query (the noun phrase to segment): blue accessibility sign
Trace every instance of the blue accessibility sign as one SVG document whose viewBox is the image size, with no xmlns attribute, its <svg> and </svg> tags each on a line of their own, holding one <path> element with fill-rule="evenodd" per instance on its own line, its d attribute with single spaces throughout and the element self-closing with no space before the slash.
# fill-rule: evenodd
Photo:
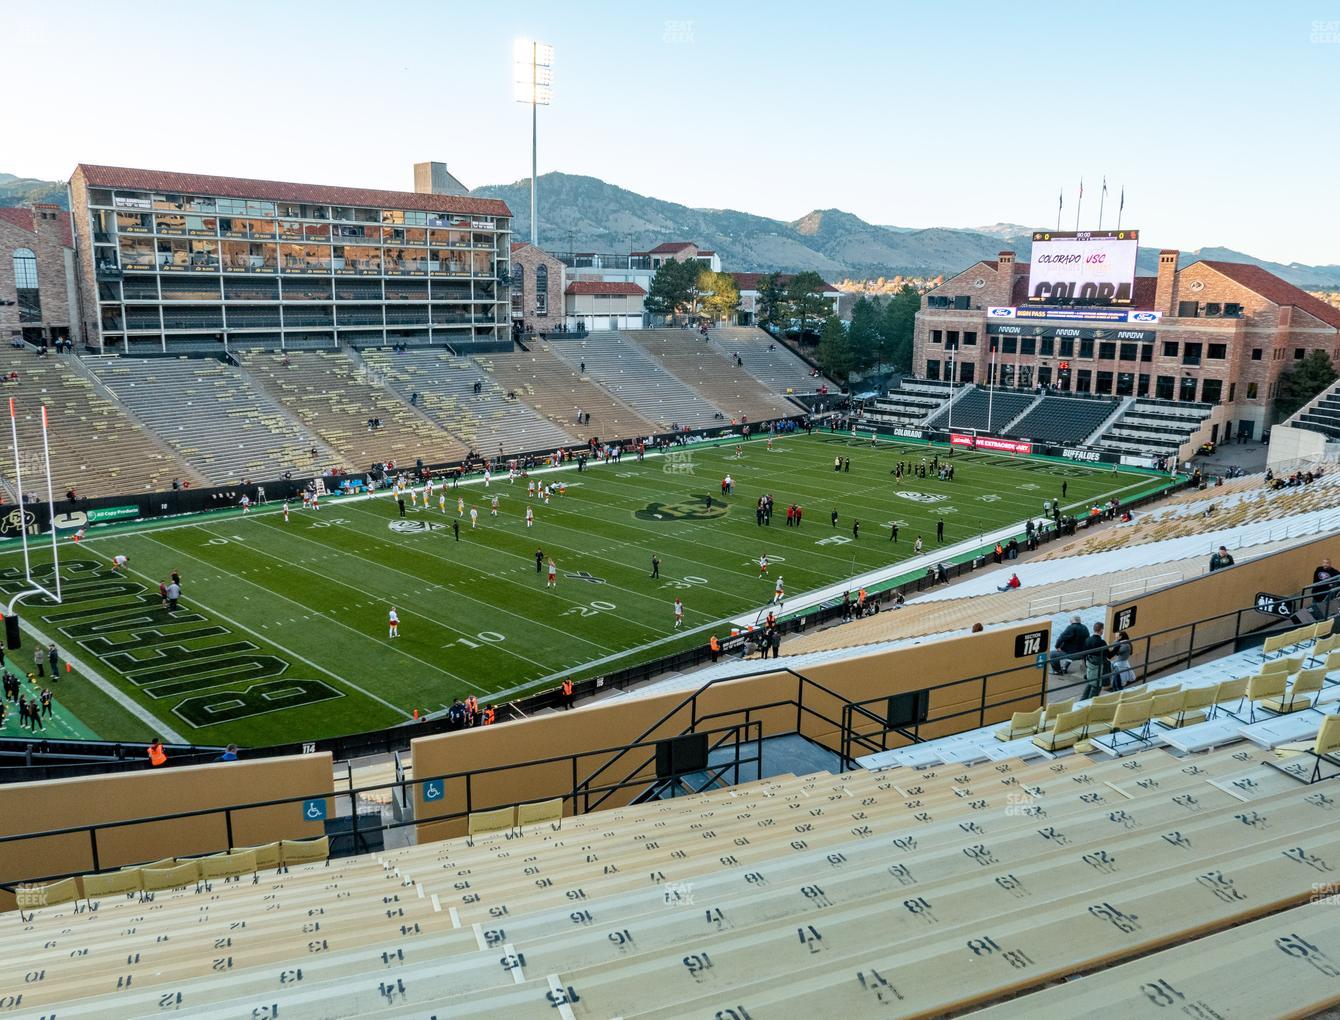
<svg viewBox="0 0 1340 1020">
<path fill-rule="evenodd" d="M 302 806 L 302 815 L 304 820 L 311 821 L 324 821 L 327 817 L 327 801 L 323 798 L 304 800 Z"/>
<path fill-rule="evenodd" d="M 440 779 L 433 779 L 422 782 L 422 797 L 425 802 L 439 801 L 443 799 L 445 794 L 445 787 L 444 780 Z"/>
</svg>

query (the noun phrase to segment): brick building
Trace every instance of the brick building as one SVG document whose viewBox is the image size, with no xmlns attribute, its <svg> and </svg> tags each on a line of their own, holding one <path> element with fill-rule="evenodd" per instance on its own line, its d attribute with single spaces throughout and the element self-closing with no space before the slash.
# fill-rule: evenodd
<svg viewBox="0 0 1340 1020">
<path fill-rule="evenodd" d="M 29 208 L 0 208 L 0 340 L 7 341 L 17 335 L 35 343 L 50 339 L 81 339 L 75 302 L 74 259 L 69 215 L 56 205 L 36 204 Z"/>
<path fill-rule="evenodd" d="M 644 301 L 647 293 L 639 284 L 619 281 L 575 280 L 567 284 L 564 293 L 564 309 L 569 329 L 594 331 L 605 330 L 634 330 L 644 328 Z"/>
<path fill-rule="evenodd" d="M 522 324 L 530 330 L 545 332 L 556 330 L 564 321 L 565 266 L 557 257 L 527 242 L 516 242 L 511 245 L 512 258 L 511 281 L 511 314 L 514 324 Z"/>
<path fill-rule="evenodd" d="M 215 346 L 320 348 L 342 343 L 361 346 L 448 344 L 459 350 L 492 349 L 510 340 L 510 210 L 501 200 L 222 177 L 80 164 L 70 182 L 72 221 L 76 244 L 81 313 L 91 345 L 109 352 L 215 350 Z"/>
<path fill-rule="evenodd" d="M 1215 435 L 1259 436 L 1270 424 L 1270 409 L 1282 374 L 1312 350 L 1321 349 L 1340 366 L 1340 311 L 1257 266 L 1204 259 L 1179 268 L 1177 251 L 1160 252 L 1157 277 L 1135 277 L 1130 308 L 1040 307 L 1027 302 L 1029 267 L 1009 251 L 969 267 L 925 294 L 915 322 L 913 372 L 927 379 L 949 379 L 961 382 L 986 383 L 991 376 L 992 342 L 996 348 L 996 384 L 1022 388 L 1051 387 L 1062 391 L 1214 403 Z"/>
</svg>

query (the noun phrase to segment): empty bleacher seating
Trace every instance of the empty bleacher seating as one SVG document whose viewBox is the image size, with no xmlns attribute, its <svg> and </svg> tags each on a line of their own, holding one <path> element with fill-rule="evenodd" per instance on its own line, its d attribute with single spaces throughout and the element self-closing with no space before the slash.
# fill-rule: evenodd
<svg viewBox="0 0 1340 1020">
<path fill-rule="evenodd" d="M 737 355 L 744 363 L 744 370 L 760 380 L 773 393 L 811 393 L 829 381 L 814 374 L 814 369 L 783 343 L 758 327 L 717 327 L 709 330 L 709 336 L 719 351 L 732 361 Z"/>
<path fill-rule="evenodd" d="M 266 480 L 280 477 L 285 471 L 310 472 L 339 464 L 328 451 L 314 461 L 310 452 L 313 446 L 324 447 L 245 375 L 213 359 L 151 359 L 112 358 L 91 360 L 88 367 L 117 397 L 125 407 L 209 481 L 218 484 L 235 483 L 243 479 Z"/>
<path fill-rule="evenodd" d="M 548 450 L 575 442 L 574 435 L 537 413 L 521 400 L 511 400 L 486 370 L 492 356 L 480 356 L 476 360 L 460 357 L 433 348 L 397 352 L 383 349 L 362 352 L 367 365 L 379 372 L 406 404 L 414 399 L 420 412 L 454 435 L 481 456 L 512 455 L 527 451 Z M 473 392 L 476 383 L 480 384 L 480 393 Z"/>
<path fill-rule="evenodd" d="M 1008 431 L 1010 435 L 1041 442 L 1070 443 L 1081 443 L 1101 425 L 1117 408 L 1117 402 L 1103 399 L 1084 399 L 1047 395 L 1009 426 Z"/>
<path fill-rule="evenodd" d="M 1003 430 L 1005 426 L 1025 411 L 1037 398 L 1035 394 L 998 390 L 993 393 L 984 388 L 974 387 L 962 393 L 954 403 L 936 414 L 926 422 L 934 427 L 993 432 Z"/>
<path fill-rule="evenodd" d="M 59 498 L 72 487 L 82 496 L 125 495 L 169 489 L 173 480 L 202 485 L 206 479 L 143 428 L 79 372 L 66 356 L 37 357 L 30 349 L 0 348 L 0 378 L 17 372 L 18 381 L 4 383 L 4 394 L 14 399 L 21 454 L 24 458 L 23 486 L 26 492 L 45 494 L 45 473 L 42 463 L 41 406 L 47 405 L 53 492 Z M 0 473 L 15 496 L 13 454 L 10 450 L 0 463 Z"/>
<path fill-rule="evenodd" d="M 621 401 L 637 408 L 640 414 L 664 428 L 672 425 L 705 428 L 729 419 L 729 415 L 662 367 L 640 347 L 613 331 L 594 331 L 581 340 L 566 340 L 553 345 L 551 349 L 570 365 L 580 369 L 585 364 L 584 377 L 601 386 Z"/>
<path fill-rule="evenodd" d="M 1309 407 L 1305 408 L 1286 424 L 1321 433 L 1331 440 L 1340 440 L 1340 386 L 1336 386 Z"/>
<path fill-rule="evenodd" d="M 1161 750 L 1135 750 L 1119 759 L 1017 757 L 973 764 L 776 777 L 714 793 L 638 805 L 517 829 L 505 820 L 496 833 L 329 861 L 295 861 L 275 870 L 287 846 L 245 875 L 175 885 L 176 874 L 163 874 L 150 904 L 142 892 L 94 893 L 98 909 L 89 910 L 77 888 L 52 887 L 50 901 L 0 936 L 8 951 L 0 968 L 27 1013 L 109 1019 L 172 1011 L 193 1017 L 415 1015 L 539 1017 L 845 1015 L 946 1015 L 1029 992 L 1051 1004 L 1053 982 L 1081 975 L 1079 989 L 1105 987 L 1104 966 L 1171 945 L 1194 946 L 1256 920 L 1338 952 L 1308 911 L 1291 927 L 1291 908 L 1313 895 L 1320 868 L 1340 855 L 1332 799 L 1269 767 L 1267 749 L 1234 747 L 1179 759 Z M 1334 997 L 1329 984 L 1307 979 L 1297 993 L 1278 981 L 1272 1014 Z M 150 870 L 215 867 L 208 858 Z M 1278 968 L 1293 965 L 1287 952 L 1272 955 Z M 1022 1013 L 1027 996 L 1000 1007 Z M 1176 991 L 1177 971 L 1157 972 Z"/>
<path fill-rule="evenodd" d="M 942 407 L 952 395 L 948 383 L 909 379 L 903 379 L 898 386 L 889 390 L 887 394 L 868 403 L 863 411 L 863 416 L 872 423 L 901 427 L 920 427 Z"/>
<path fill-rule="evenodd" d="M 608 392 L 581 376 L 577 369 L 555 355 L 547 344 L 529 351 L 490 355 L 479 360 L 504 391 L 513 391 L 543 416 L 569 433 L 584 440 L 593 436 L 608 439 L 644 437 L 658 431 L 657 426 Z M 589 423 L 583 424 L 576 420 L 579 413 L 591 415 Z"/>
<path fill-rule="evenodd" d="M 1192 439 L 1212 410 L 1212 405 L 1192 402 L 1179 402 L 1140 398 L 1124 411 L 1120 418 L 1106 429 L 1098 441 L 1099 446 L 1121 453 L 1155 457 L 1170 456 L 1176 459 L 1182 446 Z"/>
<path fill-rule="evenodd" d="M 307 428 L 334 449 L 354 470 L 366 470 L 373 463 L 413 464 L 417 457 L 429 464 L 460 460 L 467 451 L 461 442 L 433 424 L 341 352 L 250 353 L 244 356 L 243 366 L 260 381 L 266 390 Z M 369 418 L 381 418 L 382 426 L 373 430 L 367 427 Z"/>
<path fill-rule="evenodd" d="M 723 410 L 731 419 L 746 418 L 751 421 L 761 421 L 798 414 L 802 409 L 782 395 L 771 391 L 745 368 L 722 356 L 708 338 L 691 329 L 645 329 L 629 332 L 626 338 L 637 343 L 672 374 L 701 394 L 706 401 Z M 741 352 L 741 361 L 748 354 L 752 360 L 756 355 L 753 349 Z"/>
</svg>

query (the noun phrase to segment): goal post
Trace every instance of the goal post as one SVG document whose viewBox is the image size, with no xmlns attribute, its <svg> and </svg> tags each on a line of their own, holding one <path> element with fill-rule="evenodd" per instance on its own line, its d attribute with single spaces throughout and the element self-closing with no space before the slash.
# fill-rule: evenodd
<svg viewBox="0 0 1340 1020">
<path fill-rule="evenodd" d="M 41 405 L 42 462 L 45 472 L 47 516 L 51 539 L 53 591 L 35 579 L 32 569 L 32 559 L 25 511 L 22 456 L 17 426 L 17 413 L 15 401 L 11 396 L 9 400 L 15 481 L 20 525 L 18 529 L 22 550 L 26 588 L 14 595 L 5 607 L 6 617 L 12 616 L 20 599 L 30 594 L 43 594 L 56 603 L 62 602 L 57 529 L 54 510 L 54 496 L 50 462 L 48 423 L 48 410 L 45 404 Z"/>
</svg>

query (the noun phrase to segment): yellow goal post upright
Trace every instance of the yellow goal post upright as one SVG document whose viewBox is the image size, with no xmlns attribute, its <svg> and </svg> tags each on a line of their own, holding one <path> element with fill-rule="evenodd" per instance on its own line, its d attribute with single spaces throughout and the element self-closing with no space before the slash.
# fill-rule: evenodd
<svg viewBox="0 0 1340 1020">
<path fill-rule="evenodd" d="M 22 454 L 17 427 L 17 413 L 15 400 L 11 396 L 9 403 L 15 487 L 18 504 L 16 514 L 23 559 L 25 587 L 13 596 L 5 606 L 5 623 L 6 643 L 11 649 L 19 647 L 19 629 L 16 608 L 20 600 L 29 595 L 43 595 L 57 603 L 62 602 L 58 544 L 54 508 L 54 497 L 50 461 L 48 421 L 48 409 L 45 404 L 41 405 L 42 462 L 45 472 L 48 527 L 50 532 L 52 559 L 51 574 L 54 591 L 42 584 L 33 575 L 29 536 L 28 505 L 24 501 Z M 34 510 L 32 524 L 36 525 L 40 519 Z"/>
</svg>

